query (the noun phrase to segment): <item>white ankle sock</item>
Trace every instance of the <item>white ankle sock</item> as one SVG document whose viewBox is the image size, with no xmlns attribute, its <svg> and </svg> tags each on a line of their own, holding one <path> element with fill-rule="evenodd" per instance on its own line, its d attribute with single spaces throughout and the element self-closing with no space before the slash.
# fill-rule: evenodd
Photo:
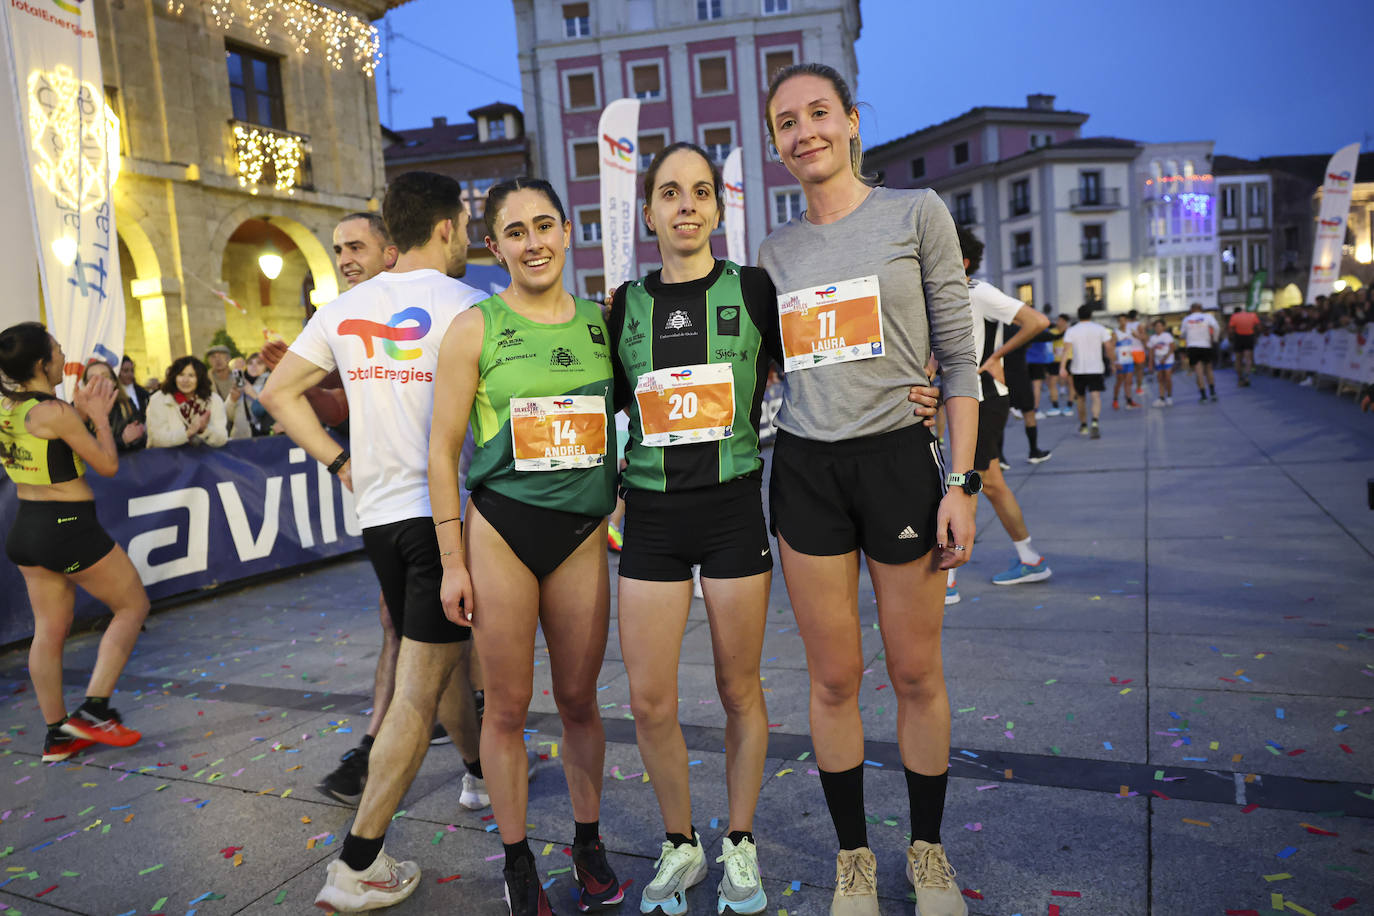
<svg viewBox="0 0 1374 916">
<path fill-rule="evenodd" d="M 1013 541 L 1013 544 L 1018 554 L 1019 559 L 1024 563 L 1028 565 L 1035 565 L 1040 562 L 1041 556 L 1031 547 L 1031 538 L 1028 537 L 1021 541 Z"/>
</svg>

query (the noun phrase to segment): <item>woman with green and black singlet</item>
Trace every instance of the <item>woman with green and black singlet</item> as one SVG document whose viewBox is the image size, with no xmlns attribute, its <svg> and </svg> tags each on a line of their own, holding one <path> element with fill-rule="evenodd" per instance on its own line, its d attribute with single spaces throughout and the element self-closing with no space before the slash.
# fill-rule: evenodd
<svg viewBox="0 0 1374 916">
<path fill-rule="evenodd" d="M 686 914 L 686 890 L 707 876 L 705 850 L 692 825 L 687 751 L 678 719 L 678 664 L 692 597 L 692 565 L 700 564 L 720 699 L 725 712 L 729 825 L 718 860 L 724 864 L 718 906 L 742 915 L 761 912 L 766 906 L 752 830 L 768 742 L 766 710 L 759 674 L 773 559 L 762 509 L 758 425 L 770 358 L 780 358 L 775 292 L 766 272 L 713 257 L 709 238 L 723 214 L 723 181 L 718 167 L 693 143 L 677 143 L 658 153 L 645 173 L 643 219 L 657 241 L 664 267 L 622 287 L 613 295 L 609 323 L 614 356 L 617 403 L 631 419 L 621 493 L 626 502 L 625 539 L 619 567 L 618 619 L 639 749 L 660 807 L 666 833 L 653 877 L 642 892 L 641 913 Z"/>
<path fill-rule="evenodd" d="M 550 657 L 553 695 L 564 726 L 561 756 L 576 822 L 572 858 L 581 911 L 596 910 L 619 903 L 623 896 L 598 836 L 605 739 L 595 692 L 608 634 L 609 602 L 605 517 L 614 505 L 615 466 L 607 460 L 607 435 L 613 435 L 611 357 L 600 306 L 567 293 L 561 281 L 571 229 L 558 195 L 546 181 L 522 178 L 494 185 L 486 201 L 487 245 L 512 275 L 510 287 L 456 317 L 443 339 L 436 374 L 437 389 L 430 440 L 429 485 L 444 573 L 441 594 L 445 614 L 455 623 L 472 626 L 487 683 L 481 749 L 487 786 L 505 850 L 506 895 L 513 916 L 548 916 L 552 911 L 538 879 L 526 837 L 527 765 L 523 731 L 532 694 L 535 632 L 542 625 Z M 476 446 L 466 482 L 472 492 L 465 524 L 459 524 L 458 458 L 470 422 Z"/>
</svg>

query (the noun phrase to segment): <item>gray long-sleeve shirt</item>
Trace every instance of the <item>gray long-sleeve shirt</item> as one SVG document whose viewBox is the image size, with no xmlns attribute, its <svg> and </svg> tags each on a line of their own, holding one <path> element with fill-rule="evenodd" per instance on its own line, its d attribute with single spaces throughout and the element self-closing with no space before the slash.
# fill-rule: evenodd
<svg viewBox="0 0 1374 916">
<path fill-rule="evenodd" d="M 979 395 L 969 295 L 955 225 L 943 202 L 934 191 L 876 188 L 856 210 L 834 223 L 816 226 L 799 217 L 776 229 L 761 245 L 758 264 L 768 272 L 780 294 L 873 275 L 878 276 L 884 341 L 883 356 L 787 372 L 784 379 L 784 400 L 776 424 L 788 433 L 812 440 L 835 441 L 884 433 L 920 423 L 906 397 L 910 386 L 930 384 L 923 368 L 933 350 L 942 370 L 945 397 Z"/>
</svg>

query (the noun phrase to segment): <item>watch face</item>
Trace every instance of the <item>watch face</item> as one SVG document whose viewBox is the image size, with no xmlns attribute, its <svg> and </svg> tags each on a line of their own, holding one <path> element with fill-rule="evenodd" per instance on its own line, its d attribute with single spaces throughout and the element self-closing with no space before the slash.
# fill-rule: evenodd
<svg viewBox="0 0 1374 916">
<path fill-rule="evenodd" d="M 964 489 L 970 494 L 976 494 L 980 492 L 982 488 L 982 483 L 981 474 L 976 471 L 971 471 L 965 475 Z"/>
</svg>

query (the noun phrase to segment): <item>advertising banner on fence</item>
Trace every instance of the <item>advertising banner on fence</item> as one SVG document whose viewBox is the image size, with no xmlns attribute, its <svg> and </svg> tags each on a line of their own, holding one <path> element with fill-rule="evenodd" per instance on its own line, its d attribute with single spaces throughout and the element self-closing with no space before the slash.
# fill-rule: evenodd
<svg viewBox="0 0 1374 916">
<path fill-rule="evenodd" d="M 41 281 L 50 332 L 62 343 L 67 356 L 66 391 L 71 392 L 86 360 L 95 356 L 116 365 L 122 355 L 125 315 L 114 215 L 113 187 L 119 166 L 119 122 L 106 103 L 96 32 L 95 4 L 14 0 L 2 6 L 14 73 L 0 75 L 0 91 L 13 92 L 20 123 L 0 127 L 18 132 L 24 156 L 29 199 L 36 224 L 36 247 L 41 263 Z"/>
<path fill-rule="evenodd" d="M 233 441 L 223 448 L 194 447 L 151 449 L 121 456 L 119 473 L 110 479 L 88 474 L 101 524 L 130 555 L 151 598 L 157 599 L 267 573 L 361 549 L 361 538 L 352 496 L 326 469 L 283 436 Z M 33 631 L 21 574 L 13 564 L 0 561 L 0 594 L 19 597 L 5 602 L 6 613 L 0 616 L 0 645 L 26 637 Z M 15 486 L 0 478 L 0 538 L 8 534 L 17 510 Z M 105 614 L 104 608 L 79 591 L 78 616 Z"/>
<path fill-rule="evenodd" d="M 1329 296 L 1339 275 L 1351 199 L 1351 190 L 1354 184 L 1360 143 L 1353 143 L 1339 150 L 1331 157 L 1326 168 L 1305 302 L 1314 303 L 1317 296 Z"/>
<path fill-rule="evenodd" d="M 602 233 L 604 289 L 609 292 L 625 282 L 636 279 L 635 254 L 637 216 L 636 205 L 636 180 L 638 169 L 637 137 L 640 102 L 636 99 L 620 99 L 610 103 L 603 111 L 598 126 L 600 141 L 600 209 Z"/>
<path fill-rule="evenodd" d="M 742 148 L 737 147 L 728 154 L 725 163 L 723 176 L 725 187 L 725 213 L 724 217 L 726 236 L 727 259 L 743 266 L 748 264 L 748 253 L 746 248 L 745 225 L 745 203 L 742 173 Z"/>
</svg>

